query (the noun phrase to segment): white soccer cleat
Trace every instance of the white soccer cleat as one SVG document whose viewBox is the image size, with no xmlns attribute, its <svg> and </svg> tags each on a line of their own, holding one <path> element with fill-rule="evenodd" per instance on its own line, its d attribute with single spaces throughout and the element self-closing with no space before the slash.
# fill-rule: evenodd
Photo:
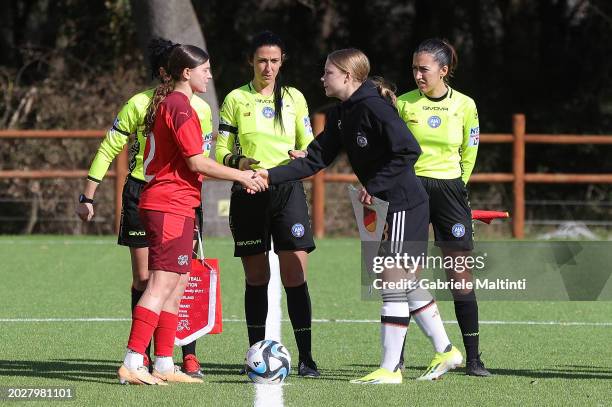
<svg viewBox="0 0 612 407">
<path fill-rule="evenodd" d="M 417 380 L 437 380 L 444 374 L 450 370 L 454 369 L 462 363 L 463 357 L 460 351 L 456 347 L 452 346 L 451 350 L 447 352 L 441 352 L 437 353 L 427 369 Z"/>
</svg>

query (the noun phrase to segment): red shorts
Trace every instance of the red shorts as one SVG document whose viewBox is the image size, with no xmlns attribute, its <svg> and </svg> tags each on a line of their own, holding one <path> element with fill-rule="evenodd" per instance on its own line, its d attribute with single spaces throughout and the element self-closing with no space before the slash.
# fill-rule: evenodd
<svg viewBox="0 0 612 407">
<path fill-rule="evenodd" d="M 144 226 L 146 232 L 149 245 L 148 260 L 148 270 L 161 270 L 183 274 L 190 273 L 193 243 L 194 219 L 180 215 L 144 209 L 140 209 L 140 218 Z"/>
</svg>

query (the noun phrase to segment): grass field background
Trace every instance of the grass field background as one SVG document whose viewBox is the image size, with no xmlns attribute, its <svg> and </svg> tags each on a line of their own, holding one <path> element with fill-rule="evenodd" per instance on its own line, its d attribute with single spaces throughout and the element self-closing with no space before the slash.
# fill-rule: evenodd
<svg viewBox="0 0 612 407">
<path fill-rule="evenodd" d="M 462 368 L 448 374 L 439 382 L 418 382 L 414 380 L 425 368 L 433 355 L 429 342 L 413 323 L 410 328 L 407 349 L 407 367 L 404 384 L 396 386 L 352 386 L 347 380 L 369 373 L 379 365 L 379 323 L 341 322 L 337 320 L 378 320 L 380 303 L 360 301 L 359 241 L 355 239 L 325 239 L 317 242 L 318 248 L 309 258 L 309 282 L 314 318 L 332 321 L 313 323 L 313 351 L 323 376 L 316 380 L 298 378 L 294 369 L 282 389 L 285 406 L 303 406 L 488 405 L 569 405 L 612 406 L 612 302 L 480 302 L 480 316 L 482 321 L 541 321 L 609 323 L 605 325 L 580 326 L 572 325 L 482 324 L 481 329 L 481 348 L 484 362 L 495 376 L 488 378 L 465 377 Z M 73 386 L 77 398 L 66 405 L 177 405 L 247 406 L 254 403 L 255 387 L 238 374 L 247 346 L 243 307 L 243 274 L 240 262 L 232 257 L 232 242 L 228 239 L 209 239 L 206 243 L 207 256 L 220 258 L 224 317 L 233 321 L 225 322 L 223 334 L 205 337 L 198 342 L 198 354 L 205 371 L 205 383 L 198 385 L 174 385 L 165 387 L 119 386 L 115 375 L 123 357 L 130 321 L 92 322 L 20 322 L 7 320 L 41 318 L 129 318 L 130 263 L 127 249 L 116 246 L 114 238 L 82 237 L 0 237 L 0 386 L 34 387 Z M 283 312 L 282 341 L 296 357 L 297 351 L 284 306 Z M 463 351 L 459 329 L 453 322 L 445 325 L 452 341 Z M 441 301 L 440 307 L 444 321 L 454 321 L 453 304 Z M 180 349 L 176 349 L 175 360 L 179 360 Z"/>
</svg>

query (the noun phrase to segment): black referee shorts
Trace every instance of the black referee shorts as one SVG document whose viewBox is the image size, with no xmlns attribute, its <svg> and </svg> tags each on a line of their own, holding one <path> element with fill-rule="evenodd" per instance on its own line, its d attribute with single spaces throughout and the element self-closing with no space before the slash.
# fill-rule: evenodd
<svg viewBox="0 0 612 407">
<path fill-rule="evenodd" d="M 442 248 L 446 248 L 454 250 L 469 251 L 473 249 L 473 225 L 467 190 L 464 183 L 460 178 L 454 179 L 437 179 L 418 176 L 429 196 L 430 220 L 434 230 L 435 240 L 435 245 Z"/>
<path fill-rule="evenodd" d="M 122 208 L 119 235 L 118 236 L 118 244 L 129 247 L 140 248 L 149 246 L 144 227 L 140 220 L 138 207 L 140 197 L 142 190 L 146 183 L 129 175 L 126 179 L 122 193 Z"/>
<path fill-rule="evenodd" d="M 266 252 L 271 249 L 271 236 L 274 240 L 274 252 L 303 250 L 309 253 L 315 249 L 304 189 L 301 182 L 296 181 L 271 186 L 267 191 L 254 194 L 247 194 L 240 184 L 235 184 L 232 189 L 229 220 L 230 227 L 235 243 L 234 257 L 240 257 L 254 255 Z"/>
</svg>

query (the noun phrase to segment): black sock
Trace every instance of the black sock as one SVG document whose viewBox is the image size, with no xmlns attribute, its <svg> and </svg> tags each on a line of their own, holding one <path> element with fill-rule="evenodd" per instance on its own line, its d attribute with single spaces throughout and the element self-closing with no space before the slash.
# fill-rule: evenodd
<svg viewBox="0 0 612 407">
<path fill-rule="evenodd" d="M 455 313 L 462 335 L 464 345 L 466 352 L 466 356 L 467 360 L 477 359 L 479 355 L 479 325 L 478 306 L 474 291 L 472 291 L 468 294 L 454 294 L 454 299 Z"/>
<path fill-rule="evenodd" d="M 268 284 L 260 286 L 252 286 L 245 282 L 245 298 L 244 302 L 245 312 L 249 341 L 250 346 L 264 339 L 265 339 L 265 328 L 268 309 L 268 298 L 267 296 Z"/>
<path fill-rule="evenodd" d="M 196 340 L 195 340 L 190 343 L 182 346 L 182 350 L 183 358 L 188 355 L 191 354 L 195 355 L 196 353 Z"/>
<path fill-rule="evenodd" d="M 299 360 L 307 361 L 312 360 L 311 349 L 311 330 L 312 314 L 311 303 L 307 283 L 295 287 L 285 287 L 287 302 L 288 312 L 292 325 L 296 342 L 299 352 Z"/>
<path fill-rule="evenodd" d="M 137 289 L 132 286 L 131 289 L 131 310 L 133 311 L 138 302 L 142 296 L 144 292 L 144 291 L 137 290 Z M 150 350 L 151 346 L 150 343 L 149 343 L 146 349 L 146 354 L 150 361 Z"/>
</svg>

